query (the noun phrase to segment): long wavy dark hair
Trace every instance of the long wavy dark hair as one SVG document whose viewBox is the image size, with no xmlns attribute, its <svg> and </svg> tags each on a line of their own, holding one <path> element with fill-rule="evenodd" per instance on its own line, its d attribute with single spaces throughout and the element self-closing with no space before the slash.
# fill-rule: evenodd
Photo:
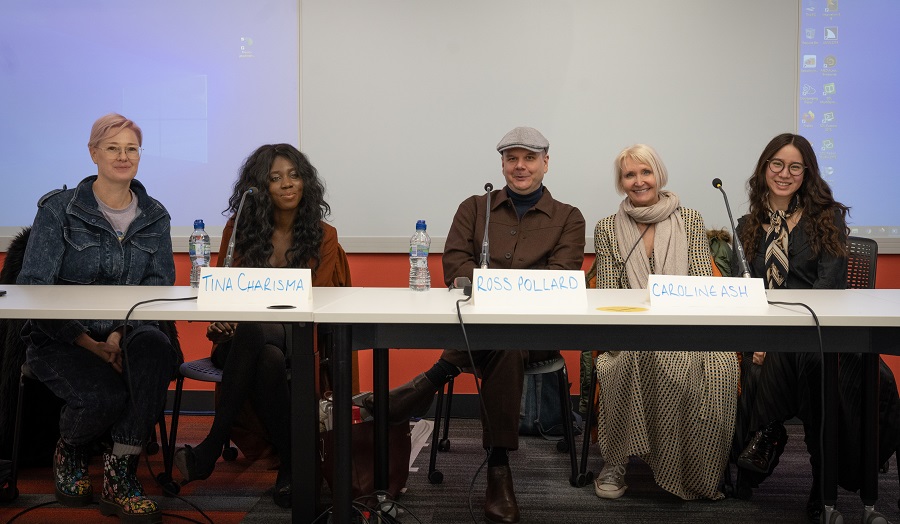
<svg viewBox="0 0 900 524">
<path fill-rule="evenodd" d="M 846 239 L 849 229 L 840 231 L 834 220 L 836 210 L 842 215 L 845 225 L 850 208 L 836 201 L 828 184 L 822 179 L 814 150 L 807 139 L 799 135 L 784 133 L 773 138 L 760 155 L 754 174 L 746 181 L 749 198 L 749 216 L 739 236 L 748 259 L 752 259 L 756 252 L 763 229 L 763 224 L 769 223 L 767 172 L 767 162 L 782 148 L 788 145 L 793 145 L 799 150 L 805 166 L 803 181 L 797 192 L 799 199 L 799 207 L 805 216 L 809 218 L 805 225 L 805 231 L 810 240 L 813 253 L 818 256 L 824 250 L 832 255 L 846 257 L 848 253 Z"/>
<path fill-rule="evenodd" d="M 222 214 L 233 217 L 237 211 L 242 194 L 251 187 L 257 187 L 258 193 L 253 196 L 248 196 L 235 234 L 235 252 L 239 255 L 241 265 L 247 267 L 267 267 L 274 248 L 271 240 L 274 230 L 274 208 L 269 191 L 269 174 L 276 157 L 283 157 L 295 166 L 302 179 L 303 191 L 293 224 L 293 242 L 286 253 L 287 267 L 302 268 L 309 267 L 315 274 L 319 261 L 319 252 L 323 234 L 321 223 L 332 211 L 324 198 L 325 188 L 315 169 L 304 154 L 290 144 L 268 144 L 260 147 L 246 158 L 240 170 L 229 201 L 229 206 Z"/>
</svg>

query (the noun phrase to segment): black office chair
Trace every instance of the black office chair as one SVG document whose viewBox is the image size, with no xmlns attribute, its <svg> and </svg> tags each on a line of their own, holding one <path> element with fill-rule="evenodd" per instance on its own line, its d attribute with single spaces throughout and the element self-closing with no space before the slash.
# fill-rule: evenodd
<svg viewBox="0 0 900 524">
<path fill-rule="evenodd" d="M 571 469 L 570 484 L 575 485 L 578 472 L 575 444 L 575 432 L 569 393 L 569 383 L 565 361 L 561 356 L 556 358 L 526 366 L 525 375 L 538 375 L 548 373 L 555 373 L 559 382 L 560 401 L 563 415 L 563 438 L 557 442 L 557 449 L 561 452 L 569 452 Z M 448 436 L 454 382 L 452 378 L 446 385 L 446 394 L 443 387 L 438 390 L 434 424 L 432 432 L 428 479 L 431 484 L 440 484 L 443 480 L 443 473 L 436 468 L 437 451 L 447 452 L 450 448 L 450 442 Z M 446 406 L 443 405 L 446 396 Z"/>
<path fill-rule="evenodd" d="M 164 471 L 156 476 L 157 481 L 169 492 L 177 495 L 181 487 L 172 479 L 173 470 L 174 456 L 176 448 L 178 424 L 183 394 L 183 382 L 185 377 L 204 382 L 222 382 L 222 370 L 213 365 L 210 357 L 182 363 L 179 368 L 176 380 L 171 419 L 171 428 L 167 437 L 164 417 L 159 425 L 162 443 Z M 237 448 L 228 440 L 223 448 L 221 455 L 224 460 L 229 461 L 235 460 L 237 456 Z"/>
<path fill-rule="evenodd" d="M 875 289 L 878 245 L 876 241 L 868 238 L 856 237 L 848 237 L 849 256 L 848 261 L 847 282 L 846 289 Z"/>
</svg>

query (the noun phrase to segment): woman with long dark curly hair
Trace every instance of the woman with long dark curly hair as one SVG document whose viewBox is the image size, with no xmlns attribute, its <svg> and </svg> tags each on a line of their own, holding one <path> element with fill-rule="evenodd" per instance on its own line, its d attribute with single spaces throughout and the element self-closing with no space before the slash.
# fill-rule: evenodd
<svg viewBox="0 0 900 524">
<path fill-rule="evenodd" d="M 747 182 L 750 212 L 739 220 L 737 229 L 753 276 L 765 277 L 767 288 L 816 288 L 843 289 L 846 284 L 847 242 L 848 231 L 846 223 L 849 208 L 835 200 L 827 183 L 821 176 L 816 156 L 810 143 L 802 136 L 785 132 L 771 140 L 761 154 L 754 173 Z M 782 252 L 788 256 L 787 261 L 779 256 Z M 794 233 L 796 225 L 802 226 Z"/>
<path fill-rule="evenodd" d="M 313 286 L 350 286 L 350 274 L 346 254 L 338 242 L 337 230 L 324 222 L 331 210 L 324 198 L 324 186 L 317 173 L 304 154 L 289 144 L 262 145 L 245 160 L 224 213 L 232 215 L 224 229 L 219 254 L 226 252 L 231 236 L 235 235 L 234 266 L 245 267 L 311 268 Z M 209 435 L 196 447 L 186 446 L 175 454 L 175 462 L 186 482 L 207 478 L 211 473 L 244 404 L 248 400 L 263 426 L 264 438 L 274 446 L 280 461 L 273 498 L 278 506 L 289 507 L 291 498 L 289 418 L 289 393 L 285 363 L 286 335 L 282 324 L 249 322 L 214 322 L 208 327 L 207 336 L 214 344 L 212 362 L 223 370 L 216 413 Z M 243 194 L 251 187 L 260 188 L 259 192 L 245 202 L 238 231 L 234 231 L 234 217 Z M 221 255 L 217 263 L 222 266 L 225 257 Z"/>
<path fill-rule="evenodd" d="M 834 199 L 830 187 L 821 176 L 816 156 L 810 143 L 802 136 L 786 133 L 773 137 L 760 156 L 755 170 L 747 183 L 750 205 L 749 213 L 738 221 L 737 234 L 747 255 L 751 277 L 764 278 L 767 288 L 810 289 L 842 289 L 846 288 L 849 230 L 846 223 L 849 208 Z M 742 364 L 742 396 L 736 441 L 742 446 L 746 438 L 749 442 L 737 458 L 739 496 L 746 497 L 776 466 L 787 437 L 783 422 L 795 416 L 802 420 L 812 470 L 813 482 L 806 509 L 809 520 L 818 523 L 822 510 L 823 498 L 821 478 L 821 396 L 820 392 L 821 356 L 817 353 L 756 353 L 746 355 Z M 859 434 L 861 406 L 859 388 L 862 367 L 858 354 L 841 353 L 839 378 L 841 459 L 838 465 L 838 483 L 851 491 L 860 488 L 859 467 L 861 443 Z M 897 448 L 898 401 L 894 377 L 887 366 L 881 363 L 881 436 L 882 462 Z"/>
</svg>

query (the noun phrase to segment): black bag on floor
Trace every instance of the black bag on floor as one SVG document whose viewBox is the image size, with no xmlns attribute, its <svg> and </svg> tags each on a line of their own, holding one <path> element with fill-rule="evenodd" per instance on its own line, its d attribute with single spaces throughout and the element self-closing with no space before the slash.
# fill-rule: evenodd
<svg viewBox="0 0 900 524">
<path fill-rule="evenodd" d="M 519 434 L 540 436 L 549 440 L 559 440 L 564 434 L 564 419 L 560 404 L 560 386 L 558 376 L 555 372 L 541 374 L 525 375 L 520 414 Z M 578 413 L 572 412 L 572 419 L 575 425 L 576 434 L 580 433 L 580 429 L 582 418 Z M 567 402 L 566 408 L 572 411 L 571 402 Z"/>
</svg>

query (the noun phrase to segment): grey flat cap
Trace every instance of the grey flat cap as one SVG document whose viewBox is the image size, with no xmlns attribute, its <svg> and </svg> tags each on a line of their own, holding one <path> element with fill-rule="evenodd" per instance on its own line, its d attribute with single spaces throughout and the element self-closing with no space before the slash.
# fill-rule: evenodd
<svg viewBox="0 0 900 524">
<path fill-rule="evenodd" d="M 505 135 L 497 145 L 497 151 L 502 153 L 504 150 L 518 147 L 527 149 L 536 152 L 548 152 L 549 148 L 549 142 L 539 131 L 531 127 L 516 127 Z"/>
</svg>

